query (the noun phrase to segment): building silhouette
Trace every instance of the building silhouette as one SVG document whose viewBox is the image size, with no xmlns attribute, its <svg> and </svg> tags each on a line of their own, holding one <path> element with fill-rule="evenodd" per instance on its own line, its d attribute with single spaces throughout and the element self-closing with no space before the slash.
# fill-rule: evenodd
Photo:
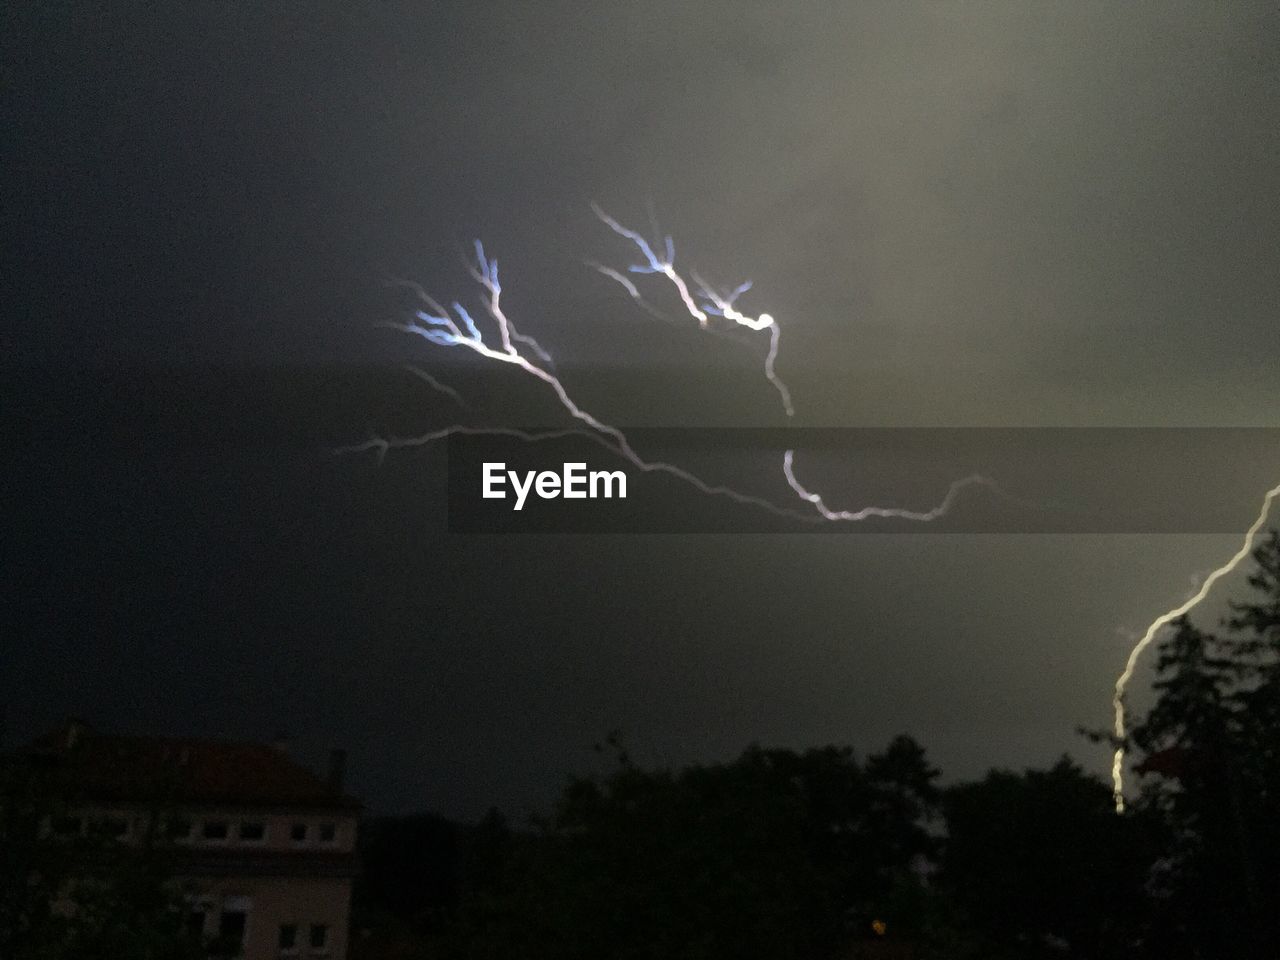
<svg viewBox="0 0 1280 960">
<path fill-rule="evenodd" d="M 107 735 L 74 721 L 30 744 L 23 752 L 51 775 L 64 799 L 63 809 L 49 830 L 65 837 L 96 829 L 125 844 L 160 835 L 171 847 L 175 886 L 184 893 L 190 927 L 223 954 L 251 960 L 345 960 L 348 948 L 352 881 L 356 871 L 356 836 L 359 802 L 343 792 L 344 752 L 333 750 L 327 775 L 322 778 L 289 757 L 284 743 L 264 744 L 177 738 Z"/>
</svg>

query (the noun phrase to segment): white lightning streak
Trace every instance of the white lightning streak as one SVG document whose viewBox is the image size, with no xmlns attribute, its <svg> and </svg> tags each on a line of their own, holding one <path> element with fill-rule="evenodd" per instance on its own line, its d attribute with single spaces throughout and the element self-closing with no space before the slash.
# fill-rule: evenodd
<svg viewBox="0 0 1280 960">
<path fill-rule="evenodd" d="M 806 515 L 734 489 L 710 483 L 670 463 L 644 460 L 632 447 L 621 430 L 594 417 L 572 399 L 558 377 L 521 353 L 515 344 L 524 344 L 546 363 L 551 357 L 531 338 L 520 334 L 502 308 L 497 262 L 486 258 L 481 244 L 476 241 L 476 263 L 469 266 L 471 274 L 489 293 L 485 306 L 496 325 L 502 345 L 501 350 L 485 342 L 484 335 L 464 307 L 455 301 L 452 314 L 413 282 L 395 282 L 412 290 L 431 312 L 416 310 L 414 322 L 381 324 L 423 338 L 439 346 L 463 346 L 489 360 L 511 364 L 549 385 L 568 414 L 592 429 L 532 432 L 504 428 L 449 426 L 411 438 L 376 438 L 339 450 L 343 453 L 377 450 L 380 461 L 391 448 L 421 445 L 441 440 L 455 434 L 470 435 L 485 434 L 509 436 L 530 442 L 574 435 L 587 436 L 648 474 L 658 472 L 679 478 L 704 494 L 725 497 L 741 504 L 758 507 L 777 515 L 805 521 L 811 519 Z M 456 392 L 428 375 L 422 374 L 429 384 L 458 398 Z"/>
<path fill-rule="evenodd" d="M 424 338 L 437 346 L 466 348 L 486 359 L 512 365 L 548 385 L 569 415 L 588 427 L 531 432 L 511 428 L 450 425 L 409 438 L 375 437 L 361 444 L 341 448 L 334 453 L 377 452 L 380 463 L 390 449 L 429 444 L 456 435 L 500 435 L 531 442 L 574 436 L 585 436 L 646 473 L 662 473 L 680 479 L 704 494 L 721 497 L 802 522 L 831 521 L 859 521 L 875 517 L 931 522 L 949 511 L 963 487 L 988 481 L 978 476 L 955 482 L 940 505 L 926 512 L 870 506 L 858 511 L 829 511 L 816 494 L 811 494 L 796 482 L 792 469 L 792 450 L 784 455 L 784 472 L 791 487 L 802 499 L 818 508 L 815 514 L 783 507 L 766 499 L 706 481 L 688 471 L 667 462 L 646 460 L 637 453 L 621 430 L 596 418 L 573 400 L 559 378 L 539 363 L 551 364 L 551 357 L 533 338 L 520 334 L 503 309 L 497 262 L 487 258 L 478 240 L 475 245 L 476 262 L 467 264 L 472 277 L 488 292 L 485 306 L 496 327 L 500 346 L 491 345 L 465 307 L 455 301 L 447 311 L 418 284 L 408 281 L 388 281 L 411 290 L 429 310 L 417 309 L 412 322 L 379 324 Z M 770 329 L 771 347 L 766 369 L 770 373 L 776 352 L 778 327 L 767 313 L 753 320 L 733 309 L 733 301 L 751 285 L 746 282 L 730 294 L 720 295 L 698 280 L 711 303 L 710 310 L 754 330 Z M 418 368 L 408 368 L 435 389 L 462 403 L 456 391 Z M 615 229 L 634 240 L 649 259 L 657 261 L 644 238 L 618 225 Z M 597 264 L 597 269 L 621 282 L 639 300 L 639 292 L 627 278 Z M 790 398 L 784 386 L 777 384 L 790 413 Z M 521 353 L 518 344 L 529 348 L 535 359 Z M 668 267 L 672 245 L 667 239 Z"/>
<path fill-rule="evenodd" d="M 426 371 L 413 365 L 405 365 L 406 370 L 425 382 L 436 391 L 453 399 L 459 406 L 466 407 L 465 402 L 457 390 L 442 382 Z"/>
<path fill-rule="evenodd" d="M 1115 751 L 1112 766 L 1113 795 L 1116 812 L 1123 813 L 1125 809 L 1123 770 L 1125 756 L 1126 718 L 1124 699 L 1128 684 L 1133 676 L 1138 660 L 1162 629 L 1189 612 L 1206 599 L 1217 581 L 1234 570 L 1251 554 L 1256 537 L 1265 524 L 1273 502 L 1280 494 L 1280 485 L 1267 492 L 1259 515 L 1247 532 L 1240 548 L 1229 560 L 1208 575 L 1195 593 L 1183 603 L 1156 618 L 1149 626 L 1131 650 L 1124 669 L 1116 681 L 1113 699 Z"/>
<path fill-rule="evenodd" d="M 794 450 L 787 450 L 784 454 L 783 469 L 788 484 L 800 499 L 812 504 L 821 517 L 829 521 L 849 521 L 858 522 L 871 518 L 882 518 L 903 519 L 922 522 L 930 522 L 941 518 L 949 512 L 964 489 L 971 486 L 994 486 L 989 478 L 976 474 L 955 481 L 951 484 L 945 497 L 939 504 L 927 511 L 914 511 L 898 508 L 866 507 L 853 511 L 834 511 L 826 506 L 821 496 L 806 489 L 796 478 L 793 469 Z"/>
<path fill-rule="evenodd" d="M 776 320 L 765 312 L 754 318 L 737 310 L 733 304 L 738 296 L 750 289 L 750 281 L 745 282 L 728 294 L 721 294 L 694 273 L 690 274 L 704 302 L 700 306 L 695 300 L 686 281 L 674 268 L 674 245 L 670 235 L 663 238 L 665 256 L 658 256 L 643 235 L 623 225 L 592 202 L 592 208 L 598 218 L 616 234 L 631 241 L 642 255 L 644 262 L 627 268 L 633 274 L 660 274 L 668 278 L 675 287 L 687 311 L 703 329 L 707 328 L 711 316 L 718 316 L 756 332 L 769 330 L 770 342 L 764 365 L 765 376 L 778 392 L 787 416 L 795 415 L 789 390 L 777 374 L 775 369 L 780 333 Z M 597 270 L 622 285 L 633 298 L 649 309 L 642 299 L 636 284 L 618 271 L 593 263 Z"/>
<path fill-rule="evenodd" d="M 512 342 L 522 343 L 531 349 L 537 357 L 545 363 L 552 364 L 552 357 L 533 338 L 519 333 L 512 322 L 503 313 L 500 301 L 501 295 L 501 287 L 498 277 L 497 262 L 487 260 L 481 242 L 475 240 L 476 265 L 468 265 L 472 276 L 487 289 L 490 295 L 486 305 L 490 314 L 498 324 L 501 336 L 508 353 L 514 353 Z"/>
<path fill-rule="evenodd" d="M 603 275 L 610 278 L 623 287 L 631 298 L 650 314 L 660 319 L 667 320 L 664 316 L 644 299 L 635 283 L 623 274 L 616 270 L 594 261 L 587 261 L 587 265 Z"/>
<path fill-rule="evenodd" d="M 671 236 L 664 237 L 665 257 L 658 257 L 646 239 L 639 233 L 624 226 L 606 213 L 594 201 L 591 205 L 598 218 L 617 234 L 633 242 L 644 257 L 645 263 L 631 266 L 628 271 L 638 274 L 661 274 L 667 277 L 676 288 L 687 310 L 704 328 L 709 319 L 707 314 L 698 307 L 689 290 L 687 283 L 674 268 L 674 245 Z"/>
</svg>

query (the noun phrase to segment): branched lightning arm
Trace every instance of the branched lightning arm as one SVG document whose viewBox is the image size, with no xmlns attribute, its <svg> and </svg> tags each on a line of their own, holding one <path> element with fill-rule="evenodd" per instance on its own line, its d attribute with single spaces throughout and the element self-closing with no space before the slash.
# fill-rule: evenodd
<svg viewBox="0 0 1280 960">
<path fill-rule="evenodd" d="M 789 390 L 775 370 L 779 341 L 779 328 L 773 317 L 765 312 L 753 318 L 735 308 L 735 300 L 751 288 L 751 281 L 745 281 L 730 293 L 720 293 L 693 272 L 690 276 L 697 288 L 701 303 L 691 294 L 689 283 L 674 267 L 674 244 L 670 235 L 663 238 L 663 255 L 659 256 L 643 235 L 623 225 L 596 205 L 591 205 L 598 218 L 616 234 L 632 242 L 640 254 L 643 262 L 629 266 L 629 272 L 637 275 L 658 274 L 667 277 L 675 287 L 688 314 L 706 329 L 712 316 L 720 317 L 753 331 L 769 331 L 769 345 L 764 364 L 765 376 L 777 391 L 787 416 L 795 415 Z M 648 308 L 635 283 L 619 271 L 593 263 L 598 271 L 620 283 L 632 298 Z"/>
<path fill-rule="evenodd" d="M 947 514 L 964 488 L 989 481 L 971 476 L 952 485 L 942 503 L 926 511 L 873 507 L 852 511 L 833 511 L 796 481 L 792 467 L 793 451 L 786 452 L 783 466 L 787 482 L 800 499 L 814 507 L 814 512 L 799 511 L 723 485 L 710 483 L 672 463 L 642 459 L 622 430 L 595 417 L 572 399 L 559 377 L 551 371 L 552 357 L 535 339 L 520 332 L 504 310 L 498 264 L 487 256 L 480 242 L 475 242 L 475 261 L 468 263 L 468 271 L 485 292 L 484 306 L 496 329 L 497 343 L 491 343 L 464 305 L 455 301 L 448 310 L 412 281 L 389 281 L 412 291 L 420 304 L 411 321 L 382 324 L 444 347 L 461 347 L 489 361 L 511 365 L 546 384 L 572 418 L 585 428 L 542 431 L 521 431 L 510 428 L 451 425 L 410 438 L 373 438 L 365 443 L 343 448 L 340 452 L 376 451 L 380 460 L 392 449 L 438 442 L 452 435 L 500 434 L 531 443 L 574 435 L 588 437 L 645 473 L 663 473 L 680 479 L 704 494 L 722 497 L 800 521 L 859 521 L 875 517 L 929 522 Z M 629 268 L 632 275 L 660 274 L 672 281 L 690 315 L 705 327 L 713 315 L 752 331 L 769 331 L 770 343 L 765 363 L 765 375 L 778 391 L 788 414 L 792 413 L 790 393 L 774 371 L 780 328 L 767 312 L 753 318 L 737 309 L 736 300 L 752 286 L 749 281 L 728 292 L 717 291 L 697 275 L 691 275 L 703 300 L 701 308 L 694 300 L 687 282 L 674 268 L 674 243 L 670 237 L 663 238 L 661 257 L 641 234 L 625 227 L 593 204 L 597 216 L 617 234 L 633 242 L 644 261 Z M 634 300 L 655 314 L 630 277 L 600 264 L 591 265 L 623 286 Z M 417 367 L 408 368 L 435 389 L 463 403 L 456 391 Z"/>
</svg>

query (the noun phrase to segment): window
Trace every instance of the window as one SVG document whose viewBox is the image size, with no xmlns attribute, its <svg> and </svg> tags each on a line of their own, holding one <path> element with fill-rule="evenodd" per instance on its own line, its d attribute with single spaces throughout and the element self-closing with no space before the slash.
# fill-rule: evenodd
<svg viewBox="0 0 1280 960">
<path fill-rule="evenodd" d="M 223 840 L 227 839 L 229 831 L 228 821 L 212 820 L 203 822 L 202 837 L 207 840 Z"/>
<path fill-rule="evenodd" d="M 312 950 L 318 952 L 327 950 L 328 945 L 329 927 L 325 924 L 312 923 L 310 927 L 309 945 Z"/>
<path fill-rule="evenodd" d="M 212 899 L 203 896 L 199 897 L 188 895 L 184 898 L 186 903 L 185 929 L 189 937 L 196 942 L 203 943 L 206 935 L 209 931 L 210 918 L 217 915 L 215 903 Z"/>
<path fill-rule="evenodd" d="M 245 910 L 224 908 L 221 914 L 219 922 L 218 938 L 222 949 L 238 948 L 242 945 L 247 921 L 247 914 Z"/>
<path fill-rule="evenodd" d="M 222 899 L 216 936 L 208 951 L 210 957 L 227 958 L 239 957 L 242 953 L 249 914 L 252 906 L 251 898 L 244 896 L 227 896 Z"/>
<path fill-rule="evenodd" d="M 166 833 L 169 839 L 176 840 L 189 838 L 192 834 L 193 826 L 192 822 L 188 819 L 177 817 L 169 819 L 166 825 Z"/>
<path fill-rule="evenodd" d="M 290 835 L 293 842 L 300 843 L 306 841 L 308 833 L 308 824 L 301 822 L 292 823 Z"/>
<path fill-rule="evenodd" d="M 279 929 L 278 948 L 283 952 L 293 952 L 297 950 L 298 944 L 298 925 L 295 923 L 287 923 L 281 925 Z"/>
<path fill-rule="evenodd" d="M 238 836 L 241 841 L 254 842 L 265 840 L 265 823 L 258 821 L 246 821 L 239 824 Z"/>
<path fill-rule="evenodd" d="M 319 827 L 319 840 L 324 843 L 333 843 L 336 839 L 336 825 L 333 823 L 322 823 Z"/>
</svg>

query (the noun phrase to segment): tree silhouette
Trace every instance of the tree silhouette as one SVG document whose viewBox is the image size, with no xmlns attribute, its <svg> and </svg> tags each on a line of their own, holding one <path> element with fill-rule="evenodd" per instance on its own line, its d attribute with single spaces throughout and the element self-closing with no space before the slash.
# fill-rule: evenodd
<svg viewBox="0 0 1280 960">
<path fill-rule="evenodd" d="M 1246 602 L 1234 602 L 1223 635 L 1205 632 L 1183 617 L 1158 647 L 1155 704 L 1133 728 L 1132 739 L 1144 758 L 1137 768 L 1143 775 L 1141 804 L 1158 815 L 1168 831 L 1165 850 L 1153 877 L 1154 907 L 1153 940 L 1170 956 L 1275 957 L 1277 895 L 1272 882 L 1280 865 L 1280 755 L 1275 743 L 1280 715 L 1280 539 L 1274 531 L 1252 554 L 1257 568 L 1248 578 L 1255 595 Z"/>
<path fill-rule="evenodd" d="M 620 752 L 616 768 L 604 777 L 575 779 L 567 785 L 553 814 L 534 835 L 516 841 L 505 872 L 482 888 L 471 888 L 460 907 L 460 923 L 469 933 L 457 952 L 467 955 L 577 958 L 702 958 L 757 956 L 805 958 L 828 955 L 860 936 L 900 938 L 911 934 L 910 918 L 893 915 L 920 859 L 932 852 L 935 842 L 926 825 L 936 797 L 935 776 L 920 746 L 901 737 L 862 766 L 848 748 L 829 747 L 798 752 L 751 747 L 732 763 L 673 770 L 643 770 Z"/>
<path fill-rule="evenodd" d="M 944 797 L 947 836 L 939 882 L 981 938 L 975 957 L 1133 957 L 1143 934 L 1145 871 L 1153 852 L 1151 831 L 1143 816 L 1116 817 L 1107 785 L 1064 757 L 1048 771 L 990 772 L 983 780 L 950 788 Z"/>
</svg>

